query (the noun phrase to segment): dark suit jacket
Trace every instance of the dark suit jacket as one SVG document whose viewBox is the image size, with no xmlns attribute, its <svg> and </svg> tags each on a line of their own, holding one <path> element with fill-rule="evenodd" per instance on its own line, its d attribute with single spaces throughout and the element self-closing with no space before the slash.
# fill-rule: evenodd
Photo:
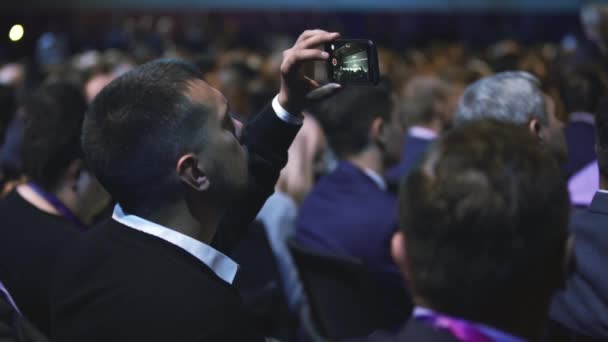
<svg viewBox="0 0 608 342">
<path fill-rule="evenodd" d="M 569 279 L 565 290 L 557 294 L 554 298 L 550 313 L 550 318 L 576 333 L 597 338 L 608 338 L 608 220 L 608 194 L 597 192 L 589 208 L 578 212 L 573 215 L 571 222 L 571 232 L 575 234 L 576 240 L 575 244 L 576 266 L 575 272 Z"/>
<path fill-rule="evenodd" d="M 24 200 L 15 190 L 14 191 L 0 202 L 0 258 L 0 277 L 9 291 L 22 312 L 30 321 L 46 334 L 50 334 L 50 316 L 49 307 L 52 273 L 56 260 L 67 244 L 76 239 L 79 231 L 63 218 L 45 213 Z"/>
<path fill-rule="evenodd" d="M 4 292 L 0 291 L 0 342 L 48 342 L 48 339 L 43 335 L 25 318 L 21 316 L 11 304 Z"/>
<path fill-rule="evenodd" d="M 407 134 L 404 144 L 400 163 L 387 171 L 386 176 L 388 183 L 395 185 L 399 185 L 401 179 L 407 175 L 420 160 L 430 144 L 431 144 L 433 140 L 424 139 Z"/>
<path fill-rule="evenodd" d="M 109 220 L 83 235 L 64 256 L 56 274 L 51 303 L 53 338 L 58 341 L 152 341 L 255 341 L 260 339 L 244 308 L 240 297 L 234 288 L 220 279 L 205 265 L 182 249 L 156 237 L 123 226 L 117 222 Z M 286 163 L 288 148 L 299 127 L 282 122 L 269 106 L 246 126 L 245 143 L 248 149 L 251 184 L 248 194 L 242 202 L 233 206 L 220 227 L 214 245 L 224 251 L 232 250 L 267 197 L 272 192 L 280 170 Z"/>
<path fill-rule="evenodd" d="M 373 342 L 457 342 L 459 341 L 447 332 L 435 329 L 427 325 L 421 323 L 411 318 L 398 334 L 379 333 L 375 333 L 364 339 L 358 340 L 353 340 L 352 342 L 358 341 Z"/>
<path fill-rule="evenodd" d="M 595 128 L 591 123 L 575 121 L 576 122 L 569 122 L 567 127 L 565 129 L 565 134 L 568 151 L 568 161 L 563 167 L 567 177 L 570 177 L 595 160 L 596 160 L 595 145 Z"/>
<path fill-rule="evenodd" d="M 397 227 L 397 210 L 395 197 L 383 190 L 362 171 L 347 161 L 341 161 L 334 171 L 320 180 L 302 204 L 296 226 L 295 240 L 307 249 L 328 254 L 350 256 L 362 261 L 370 271 L 386 275 L 394 275 L 395 279 L 401 279 L 390 255 L 390 244 L 391 238 Z"/>
</svg>

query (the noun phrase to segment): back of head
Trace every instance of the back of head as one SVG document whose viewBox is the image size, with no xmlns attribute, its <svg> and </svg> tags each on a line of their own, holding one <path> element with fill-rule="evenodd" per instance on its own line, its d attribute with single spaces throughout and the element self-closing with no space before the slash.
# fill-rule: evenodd
<svg viewBox="0 0 608 342">
<path fill-rule="evenodd" d="M 407 110 L 404 111 L 405 117 L 405 123 L 408 125 L 427 124 L 435 120 L 443 121 L 446 114 L 449 92 L 448 85 L 436 77 L 424 76 L 419 76 L 412 79 L 408 82 L 403 91 L 404 100 L 407 104 Z"/>
<path fill-rule="evenodd" d="M 483 78 L 470 85 L 465 91 L 460 101 L 454 120 L 456 125 L 460 125 L 480 119 L 491 119 L 518 124 L 526 124 L 536 117 L 544 125 L 548 120 L 545 104 L 545 99 L 538 80 L 530 74 L 525 72 L 503 72 L 492 76 Z"/>
<path fill-rule="evenodd" d="M 400 222 L 405 234 L 410 284 L 415 297 L 420 298 L 432 308 L 448 314 L 481 322 L 489 322 L 497 317 L 513 317 L 514 313 L 527 307 L 532 313 L 545 310 L 551 294 L 560 284 L 564 248 L 567 237 L 568 205 L 568 194 L 557 163 L 534 139 L 523 127 L 491 120 L 483 120 L 453 130 L 442 136 L 400 188 Z"/>
<path fill-rule="evenodd" d="M 82 158 L 82 151 L 80 145 L 80 138 L 82 125 L 86 108 L 86 103 L 83 93 L 75 86 L 68 83 L 53 83 L 42 86 L 27 98 L 23 107 L 25 111 L 25 125 L 22 149 L 23 169 L 25 175 L 49 192 L 53 190 L 72 161 Z"/>
<path fill-rule="evenodd" d="M 358 154 L 370 143 L 369 130 L 375 118 L 382 118 L 386 122 L 390 121 L 393 108 L 392 94 L 386 85 L 380 85 L 375 87 L 353 86 L 348 86 L 333 96 L 322 102 L 317 110 L 317 117 L 326 135 L 330 146 L 337 156 L 342 159 Z"/>
<path fill-rule="evenodd" d="M 145 64 L 130 71 L 114 80 L 97 95 L 87 112 L 83 128 L 82 143 L 87 163 L 100 182 L 125 210 L 132 212 L 136 210 L 150 210 L 154 207 L 176 199 L 180 192 L 179 182 L 175 171 L 176 163 L 179 157 L 193 149 L 193 140 L 203 132 L 198 131 L 205 117 L 205 107 L 199 104 L 194 105 L 186 94 L 190 82 L 200 78 L 199 70 L 189 63 L 173 60 L 161 60 Z"/>
<path fill-rule="evenodd" d="M 580 112 L 594 113 L 598 106 L 599 102 L 606 92 L 606 87 L 601 76 L 601 71 L 591 66 L 580 66 L 565 72 L 562 76 L 562 81 L 560 85 L 560 94 L 566 108 L 567 113 Z"/>
</svg>

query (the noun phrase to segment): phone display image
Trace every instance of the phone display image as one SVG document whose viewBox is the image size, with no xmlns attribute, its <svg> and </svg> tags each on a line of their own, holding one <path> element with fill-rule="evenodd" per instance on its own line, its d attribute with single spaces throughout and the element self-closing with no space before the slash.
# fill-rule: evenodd
<svg viewBox="0 0 608 342">
<path fill-rule="evenodd" d="M 375 48 L 372 42 L 368 40 L 339 40 L 327 45 L 327 49 L 330 54 L 328 69 L 330 79 L 334 82 L 342 84 L 377 84 L 377 61 Z"/>
</svg>

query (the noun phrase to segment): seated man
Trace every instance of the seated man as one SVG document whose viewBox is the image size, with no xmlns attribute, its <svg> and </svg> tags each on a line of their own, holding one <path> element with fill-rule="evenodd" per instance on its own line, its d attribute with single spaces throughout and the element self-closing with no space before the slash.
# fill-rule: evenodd
<svg viewBox="0 0 608 342">
<path fill-rule="evenodd" d="M 389 249 L 391 236 L 396 231 L 396 199 L 388 192 L 384 177 L 385 168 L 396 164 L 400 158 L 403 130 L 395 110 L 390 91 L 382 86 L 374 88 L 362 87 L 345 88 L 335 96 L 322 103 L 318 111 L 318 118 L 328 140 L 330 146 L 340 160 L 336 169 L 318 182 L 302 205 L 296 225 L 295 239 L 304 247 L 319 252 L 353 257 L 362 261 L 369 269 L 388 281 L 400 282 L 397 270 L 390 257 Z"/>
<path fill-rule="evenodd" d="M 86 104 L 83 94 L 75 87 L 66 83 L 55 83 L 43 86 L 30 95 L 23 107 L 26 116 L 22 151 L 23 169 L 29 183 L 19 185 L 0 202 L 0 277 L 24 315 L 46 335 L 50 332 L 49 304 L 53 270 L 56 261 L 65 248 L 108 203 L 109 199 L 107 194 L 84 165 L 82 151 L 79 143 Z"/>
<path fill-rule="evenodd" d="M 558 293 L 555 297 L 552 305 L 550 318 L 575 334 L 601 340 L 608 340 L 608 275 L 605 271 L 608 256 L 606 252 L 608 248 L 608 186 L 608 102 L 603 101 L 597 116 L 596 125 L 596 147 L 600 178 L 599 189 L 595 194 L 589 208 L 575 212 L 572 218 L 570 228 L 571 232 L 576 235 L 575 253 L 576 259 L 576 266 L 574 274 L 569 279 L 565 290 Z M 556 339 L 547 339 L 551 341 Z"/>
<path fill-rule="evenodd" d="M 243 134 L 248 155 L 237 139 L 226 98 L 201 79 L 200 71 L 192 64 L 173 60 L 155 61 L 139 67 L 117 78 L 98 94 L 87 113 L 83 127 L 82 144 L 88 164 L 104 186 L 117 201 L 113 217 L 82 236 L 64 256 L 56 274 L 51 303 L 53 339 L 59 341 L 149 341 L 256 341 L 261 339 L 232 283 L 239 266 L 212 246 L 228 253 L 244 233 L 266 199 L 273 191 L 280 171 L 286 162 L 288 149 L 303 120 L 301 112 L 316 85 L 301 74 L 301 64 L 308 61 L 328 59 L 328 53 L 313 48 L 338 38 L 339 34 L 316 30 L 303 33 L 293 47 L 285 52 L 281 72 L 281 90 L 269 106 L 250 121 Z"/>
<path fill-rule="evenodd" d="M 412 172 L 400 189 L 400 221 L 402 229 L 392 240 L 393 257 L 408 280 L 416 306 L 413 316 L 396 336 L 371 335 L 369 341 L 465 341 L 515 341 L 538 340 L 547 315 L 548 306 L 553 293 L 564 283 L 568 241 L 567 227 L 569 208 L 567 188 L 555 160 L 521 127 L 493 121 L 480 121 L 447 133 L 433 145 L 419 167 Z"/>
</svg>

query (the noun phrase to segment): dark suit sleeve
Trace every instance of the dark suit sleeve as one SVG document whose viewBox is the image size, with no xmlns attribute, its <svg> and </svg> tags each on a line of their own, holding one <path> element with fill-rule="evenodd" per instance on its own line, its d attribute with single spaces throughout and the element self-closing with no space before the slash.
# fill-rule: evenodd
<svg viewBox="0 0 608 342">
<path fill-rule="evenodd" d="M 301 126 L 284 122 L 276 114 L 270 104 L 249 121 L 245 127 L 243 135 L 243 141 L 248 153 L 249 185 L 245 196 L 231 206 L 221 221 L 212 245 L 224 253 L 229 254 L 246 232 L 249 225 L 254 219 L 266 200 L 273 192 L 281 170 L 287 162 L 287 151 Z"/>
</svg>

